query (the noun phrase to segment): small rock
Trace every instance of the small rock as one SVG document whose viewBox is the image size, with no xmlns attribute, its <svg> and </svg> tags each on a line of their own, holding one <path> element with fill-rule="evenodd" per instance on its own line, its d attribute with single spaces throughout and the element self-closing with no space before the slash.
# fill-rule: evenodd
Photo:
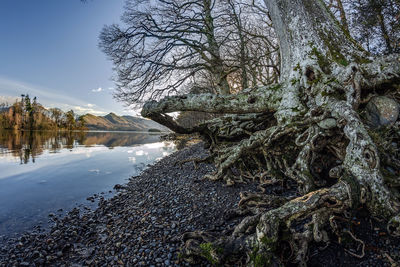
<svg viewBox="0 0 400 267">
<path fill-rule="evenodd" d="M 329 129 L 333 128 L 337 126 L 336 121 L 334 118 L 327 118 L 323 120 L 318 123 L 318 126 L 322 128 L 323 129 Z"/>
<path fill-rule="evenodd" d="M 120 184 L 116 184 L 114 187 L 115 190 L 119 190 L 124 189 L 124 188 L 125 187 Z"/>
<path fill-rule="evenodd" d="M 50 235 L 54 236 L 58 236 L 61 232 L 60 230 L 56 230 Z"/>
<path fill-rule="evenodd" d="M 39 251 L 34 251 L 32 255 L 32 259 L 33 257 L 34 259 L 39 257 L 40 255 Z"/>
</svg>

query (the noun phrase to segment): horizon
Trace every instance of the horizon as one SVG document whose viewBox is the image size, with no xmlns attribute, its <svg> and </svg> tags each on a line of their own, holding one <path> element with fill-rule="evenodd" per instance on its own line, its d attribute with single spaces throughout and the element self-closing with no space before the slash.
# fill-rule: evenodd
<svg viewBox="0 0 400 267">
<path fill-rule="evenodd" d="M 79 0 L 63 1 L 44 0 L 40 1 L 18 0 L 2 0 L 0 14 L 0 35 L 5 37 L 0 44 L 0 58 L 3 64 L 0 65 L 0 101 L 14 103 L 6 100 L 19 99 L 21 94 L 28 94 L 32 98 L 36 96 L 41 104 L 47 108 L 57 107 L 65 111 L 72 109 L 78 114 L 90 114 L 103 116 L 110 113 L 125 115 L 140 116 L 137 110 L 127 107 L 113 98 L 114 83 L 111 79 L 112 75 L 112 64 L 98 47 L 98 37 L 102 28 L 106 25 L 120 22 L 120 17 L 123 12 L 124 0 L 110 1 L 106 0 L 88 1 L 83 2 Z"/>
</svg>

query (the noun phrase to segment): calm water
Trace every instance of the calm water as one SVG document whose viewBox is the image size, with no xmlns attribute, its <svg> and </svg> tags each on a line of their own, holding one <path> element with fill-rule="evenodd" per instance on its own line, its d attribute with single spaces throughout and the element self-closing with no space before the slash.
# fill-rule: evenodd
<svg viewBox="0 0 400 267">
<path fill-rule="evenodd" d="M 49 213 L 59 214 L 61 209 L 66 211 L 81 204 L 89 204 L 86 198 L 96 193 L 108 198 L 112 193 L 112 189 L 115 184 L 126 183 L 130 177 L 136 175 L 148 165 L 173 152 L 175 148 L 171 143 L 159 142 L 159 135 L 152 135 L 143 133 L 121 132 L 56 133 L 46 132 L 10 132 L 0 131 L 0 236 L 12 236 L 39 224 L 46 225 Z"/>
</svg>

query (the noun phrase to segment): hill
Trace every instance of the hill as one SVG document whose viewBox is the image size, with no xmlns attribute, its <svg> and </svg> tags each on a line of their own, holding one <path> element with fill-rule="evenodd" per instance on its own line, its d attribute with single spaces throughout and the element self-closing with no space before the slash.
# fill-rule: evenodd
<svg viewBox="0 0 400 267">
<path fill-rule="evenodd" d="M 83 116 L 85 122 L 85 126 L 92 130 L 114 130 L 137 131 L 143 131 L 147 132 L 151 129 L 156 129 L 162 131 L 169 131 L 169 129 L 153 121 L 147 119 L 124 115 L 126 116 L 119 116 L 114 113 L 110 113 L 104 116 L 96 116 L 91 114 L 87 114 Z"/>
</svg>

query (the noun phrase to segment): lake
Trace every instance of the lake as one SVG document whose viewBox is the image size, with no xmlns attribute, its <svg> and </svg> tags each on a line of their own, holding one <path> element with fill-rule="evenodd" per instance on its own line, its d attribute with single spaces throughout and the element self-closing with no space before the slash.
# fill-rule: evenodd
<svg viewBox="0 0 400 267">
<path fill-rule="evenodd" d="M 0 131 L 0 237 L 10 237 L 31 229 L 36 225 L 47 226 L 49 218 L 49 213 L 60 215 L 77 206 L 90 205 L 87 197 L 97 194 L 106 198 L 111 197 L 115 192 L 113 188 L 115 184 L 122 184 L 128 182 L 129 178 L 138 174 L 148 165 L 175 151 L 175 147 L 171 142 L 159 142 L 159 135 L 154 134 L 127 132 L 27 132 Z"/>
</svg>

